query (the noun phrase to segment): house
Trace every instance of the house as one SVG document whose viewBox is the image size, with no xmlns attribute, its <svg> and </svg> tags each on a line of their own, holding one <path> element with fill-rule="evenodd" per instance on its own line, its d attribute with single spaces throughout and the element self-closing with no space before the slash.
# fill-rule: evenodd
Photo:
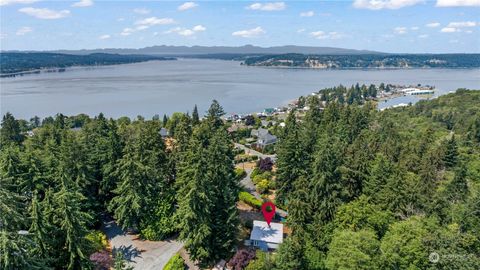
<svg viewBox="0 0 480 270">
<path fill-rule="evenodd" d="M 257 146 L 262 147 L 272 144 L 276 143 L 277 141 L 277 137 L 269 133 L 268 133 L 258 137 L 257 144 Z"/>
<path fill-rule="evenodd" d="M 260 129 L 252 129 L 251 134 L 252 137 L 256 137 L 257 139 L 257 143 L 256 141 L 257 146 L 261 147 L 265 147 L 264 146 L 276 143 L 277 139 L 277 137 L 271 134 L 270 134 L 268 130 L 263 128 L 258 128 Z"/>
<path fill-rule="evenodd" d="M 271 249 L 278 249 L 279 245 L 283 242 L 283 224 L 271 222 L 270 225 L 263 221 L 253 220 L 253 227 L 251 232 L 250 239 L 245 241 L 245 245 L 257 247 L 265 251 Z"/>
<path fill-rule="evenodd" d="M 258 138 L 265 135 L 269 133 L 269 131 L 268 130 L 263 128 L 258 128 L 260 129 L 252 129 L 251 132 L 251 137 L 256 137 Z"/>
<path fill-rule="evenodd" d="M 164 138 L 169 136 L 169 131 L 165 128 L 162 127 L 159 132 L 160 135 Z"/>
</svg>

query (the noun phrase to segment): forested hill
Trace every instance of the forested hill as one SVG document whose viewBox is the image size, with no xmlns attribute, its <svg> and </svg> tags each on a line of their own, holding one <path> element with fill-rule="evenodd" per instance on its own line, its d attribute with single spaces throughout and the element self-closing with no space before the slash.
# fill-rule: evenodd
<svg viewBox="0 0 480 270">
<path fill-rule="evenodd" d="M 152 60 L 174 60 L 175 58 L 144 55 L 125 55 L 115 54 L 97 53 L 85 55 L 77 55 L 53 53 L 29 53 L 3 52 L 0 55 L 0 73 L 4 75 L 35 70 L 46 69 L 63 68 L 75 66 L 111 65 L 116 64 L 120 64 L 140 62 Z"/>
<path fill-rule="evenodd" d="M 246 65 L 257 66 L 288 67 L 315 68 L 330 68 L 334 69 L 349 68 L 476 68 L 480 67 L 480 54 L 412 54 L 398 55 L 372 54 L 350 55 L 317 55 L 295 54 L 281 54 L 279 55 L 268 55 L 252 57 L 247 58 L 244 62 Z"/>
<path fill-rule="evenodd" d="M 265 171 L 274 180 L 266 185 L 273 190 L 272 197 L 277 207 L 288 211 L 286 224 L 288 235 L 275 253 L 258 252 L 247 257 L 243 244 L 253 224 L 239 214 L 240 180 L 234 168 L 234 152 L 231 134 L 227 133 L 228 124 L 220 118 L 225 113 L 217 101 L 213 102 L 204 118 L 200 119 L 196 105 L 191 114 L 176 113 L 168 117 L 147 120 L 140 116 L 135 121 L 128 118 L 106 119 L 103 114 L 93 117 L 82 115 L 67 117 L 61 114 L 43 119 L 18 120 L 8 113 L 2 117 L 0 136 L 0 269 L 109 269 L 113 264 L 108 243 L 99 229 L 105 215 L 111 215 L 122 229 L 138 232 L 139 237 L 150 240 L 163 240 L 178 235 L 192 260 L 209 269 L 221 259 L 242 266 L 234 269 L 260 270 L 409 269 L 480 269 L 480 91 L 458 90 L 454 93 L 410 106 L 379 111 L 371 101 L 343 104 L 333 99 L 323 102 L 314 94 L 306 99 L 309 109 L 306 113 L 291 110 L 282 127 L 278 122 L 269 129 L 277 135 L 275 170 Z M 170 131 L 170 138 L 163 138 L 159 131 L 163 127 Z M 113 258 L 121 264 L 123 260 L 118 252 Z"/>
</svg>

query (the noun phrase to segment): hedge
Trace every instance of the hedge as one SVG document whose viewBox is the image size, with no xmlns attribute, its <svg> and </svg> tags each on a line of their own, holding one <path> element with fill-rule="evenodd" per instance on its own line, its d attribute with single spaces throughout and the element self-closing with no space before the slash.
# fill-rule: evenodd
<svg viewBox="0 0 480 270">
<path fill-rule="evenodd" d="M 263 201 L 259 200 L 249 193 L 244 191 L 241 191 L 239 194 L 239 200 L 253 207 L 260 209 L 262 204 L 262 202 Z"/>
</svg>

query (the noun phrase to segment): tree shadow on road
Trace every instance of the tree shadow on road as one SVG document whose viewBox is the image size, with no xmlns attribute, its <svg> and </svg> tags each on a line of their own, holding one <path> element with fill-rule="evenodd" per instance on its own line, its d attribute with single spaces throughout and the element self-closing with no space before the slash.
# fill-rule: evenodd
<svg viewBox="0 0 480 270">
<path fill-rule="evenodd" d="M 131 245 L 127 247 L 128 246 L 121 246 L 112 250 L 113 254 L 115 254 L 118 252 L 122 253 L 125 260 L 126 260 L 129 262 L 133 262 L 133 259 L 138 257 L 142 258 L 142 256 L 140 256 L 141 252 L 141 251 Z"/>
</svg>

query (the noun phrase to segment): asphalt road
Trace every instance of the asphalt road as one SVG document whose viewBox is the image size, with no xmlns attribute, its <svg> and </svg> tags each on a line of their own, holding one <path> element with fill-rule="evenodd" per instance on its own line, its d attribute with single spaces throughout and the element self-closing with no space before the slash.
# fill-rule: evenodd
<svg viewBox="0 0 480 270">
<path fill-rule="evenodd" d="M 113 252 L 122 252 L 125 258 L 134 269 L 155 270 L 162 270 L 170 258 L 182 248 L 183 244 L 173 239 L 164 241 L 146 241 L 138 239 L 138 235 L 126 234 L 113 220 L 104 222 L 104 230 L 110 243 Z"/>
</svg>

